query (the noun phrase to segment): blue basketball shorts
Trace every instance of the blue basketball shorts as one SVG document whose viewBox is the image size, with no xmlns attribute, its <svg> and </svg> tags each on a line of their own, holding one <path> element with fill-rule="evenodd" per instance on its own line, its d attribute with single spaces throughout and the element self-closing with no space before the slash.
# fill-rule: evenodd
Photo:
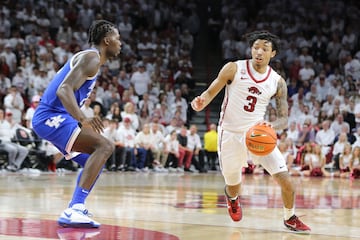
<svg viewBox="0 0 360 240">
<path fill-rule="evenodd" d="M 69 159 L 74 156 L 72 150 L 73 145 L 81 130 L 79 122 L 75 119 L 68 113 L 64 111 L 59 111 L 52 109 L 45 105 L 40 104 L 37 108 L 32 121 L 34 131 L 42 138 L 48 140 L 62 152 L 66 159 Z"/>
</svg>

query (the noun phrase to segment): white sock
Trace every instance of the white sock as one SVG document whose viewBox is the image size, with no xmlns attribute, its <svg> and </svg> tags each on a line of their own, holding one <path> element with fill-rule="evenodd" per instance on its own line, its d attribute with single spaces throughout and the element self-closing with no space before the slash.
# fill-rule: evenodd
<svg viewBox="0 0 360 240">
<path fill-rule="evenodd" d="M 295 215 L 295 209 L 294 207 L 290 209 L 284 207 L 283 209 L 284 211 L 284 220 L 288 220 L 290 218 L 294 215 Z"/>
</svg>

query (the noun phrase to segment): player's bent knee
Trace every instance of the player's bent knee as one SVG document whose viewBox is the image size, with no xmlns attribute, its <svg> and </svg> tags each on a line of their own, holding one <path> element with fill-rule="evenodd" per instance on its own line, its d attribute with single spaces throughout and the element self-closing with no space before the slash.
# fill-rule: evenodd
<svg viewBox="0 0 360 240">
<path fill-rule="evenodd" d="M 100 146 L 102 152 L 103 152 L 109 156 L 115 151 L 115 145 L 111 142 L 107 140 L 105 141 L 101 144 L 101 148 Z"/>
</svg>

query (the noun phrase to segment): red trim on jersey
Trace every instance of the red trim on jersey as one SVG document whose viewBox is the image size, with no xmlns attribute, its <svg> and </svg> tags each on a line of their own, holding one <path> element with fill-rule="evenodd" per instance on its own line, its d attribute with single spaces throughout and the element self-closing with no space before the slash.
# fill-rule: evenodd
<svg viewBox="0 0 360 240">
<path fill-rule="evenodd" d="M 225 117 L 225 112 L 227 107 L 228 101 L 228 90 L 226 86 L 225 90 L 225 94 L 223 102 L 221 108 L 222 113 L 223 111 L 222 117 L 219 121 L 219 125 L 222 126 L 224 115 Z"/>
<path fill-rule="evenodd" d="M 218 149 L 219 147 L 219 152 L 223 151 L 222 150 L 222 146 L 221 142 L 222 144 L 223 134 L 224 130 L 222 128 L 219 135 L 220 139 L 219 137 L 219 144 Z M 219 160 L 221 161 L 221 155 Z"/>
<path fill-rule="evenodd" d="M 247 70 L 249 75 L 254 82 L 259 83 L 264 82 L 269 76 L 271 72 L 271 68 L 270 66 L 267 74 L 264 79 L 259 80 L 255 79 L 255 78 L 252 74 L 250 70 L 250 66 L 249 64 L 250 60 L 247 60 L 246 63 Z"/>
</svg>

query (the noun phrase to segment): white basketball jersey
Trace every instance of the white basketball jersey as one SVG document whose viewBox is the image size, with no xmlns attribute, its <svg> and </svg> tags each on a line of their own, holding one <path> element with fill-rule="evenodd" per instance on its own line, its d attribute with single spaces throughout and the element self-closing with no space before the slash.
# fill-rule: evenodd
<svg viewBox="0 0 360 240">
<path fill-rule="evenodd" d="M 271 98 L 273 97 L 277 90 L 277 85 L 281 76 L 277 73 L 269 66 L 264 74 L 261 74 L 255 71 L 252 66 L 250 60 L 240 60 L 236 62 L 237 66 L 237 71 L 232 82 L 225 87 L 225 94 L 221 109 L 219 124 L 224 130 L 235 132 L 244 132 L 256 123 L 264 119 L 264 117 L 266 110 Z"/>
</svg>

